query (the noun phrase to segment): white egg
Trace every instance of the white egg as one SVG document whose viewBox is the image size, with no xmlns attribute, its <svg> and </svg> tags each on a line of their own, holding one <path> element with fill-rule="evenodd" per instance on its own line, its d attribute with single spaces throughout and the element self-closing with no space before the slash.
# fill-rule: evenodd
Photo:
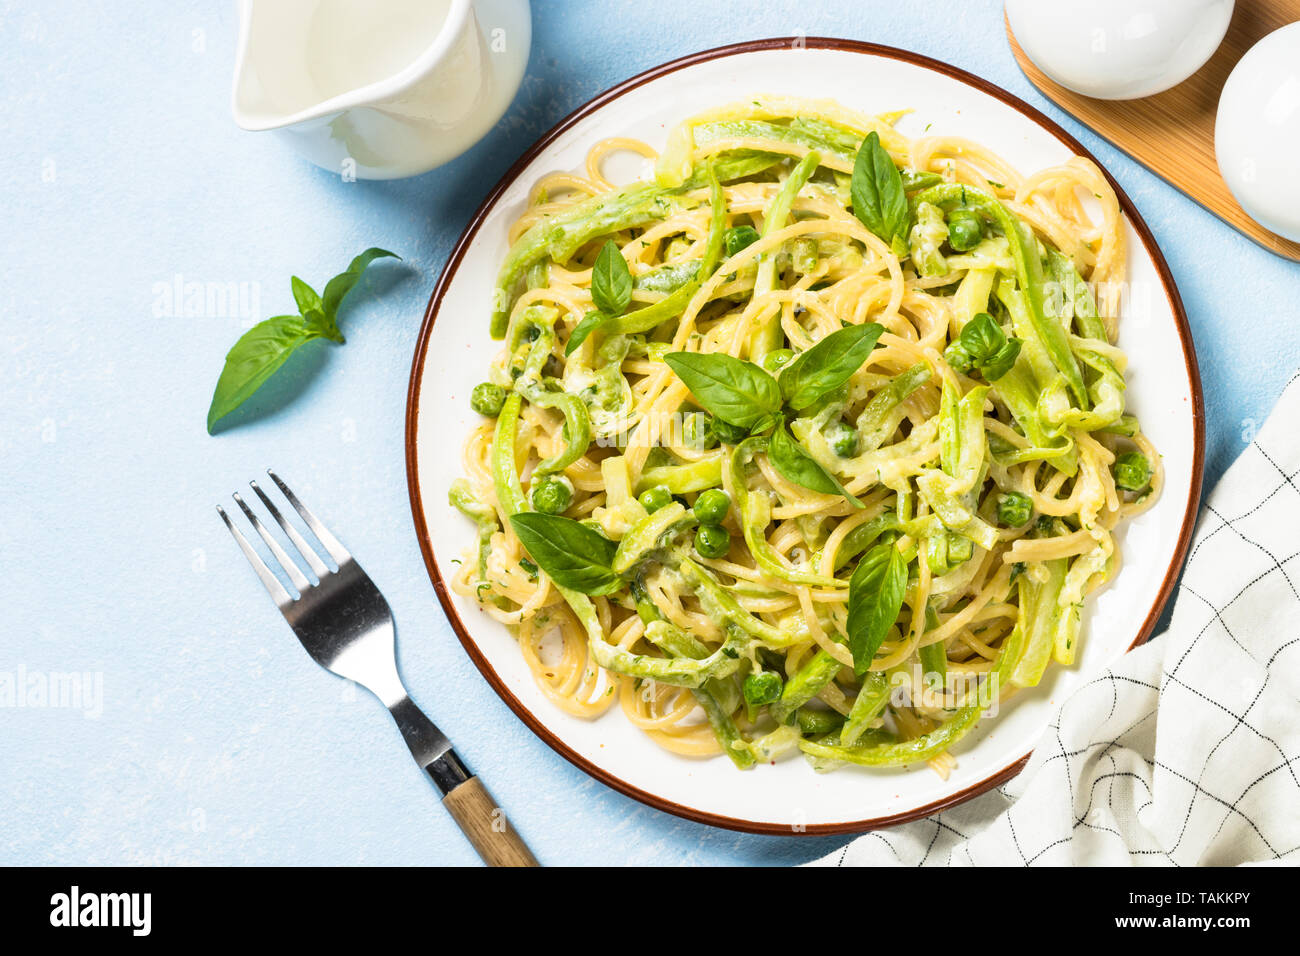
<svg viewBox="0 0 1300 956">
<path fill-rule="evenodd" d="M 1215 131 L 1216 156 L 1221 174 L 1243 209 L 1263 226 L 1288 239 L 1300 242 L 1300 143 L 1300 23 L 1293 23 L 1266 36 L 1247 52 L 1228 77 L 1219 102 Z"/>
<path fill-rule="evenodd" d="M 1225 35 L 1234 7 L 1234 0 L 1006 0 L 1005 9 L 1013 34 L 1031 61 L 1056 83 L 1083 95 L 1104 99 L 1135 99 L 1164 91 L 1188 78 L 1209 60 Z"/>
</svg>

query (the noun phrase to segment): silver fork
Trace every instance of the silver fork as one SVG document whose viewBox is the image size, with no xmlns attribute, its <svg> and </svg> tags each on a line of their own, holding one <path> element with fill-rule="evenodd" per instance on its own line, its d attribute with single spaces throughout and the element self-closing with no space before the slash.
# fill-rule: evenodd
<svg viewBox="0 0 1300 956">
<path fill-rule="evenodd" d="M 388 602 L 352 556 L 272 470 L 268 474 L 338 567 L 332 571 L 254 480 L 250 485 L 319 581 L 314 585 L 237 492 L 233 497 L 283 569 L 299 595 L 293 598 L 219 504 L 216 509 L 306 651 L 323 668 L 366 687 L 388 707 L 416 763 L 427 773 L 442 794 L 442 801 L 487 865 L 500 866 L 537 866 L 536 860 L 481 783 L 457 756 L 448 738 L 416 706 L 402 682 L 396 667 L 394 621 Z"/>
</svg>

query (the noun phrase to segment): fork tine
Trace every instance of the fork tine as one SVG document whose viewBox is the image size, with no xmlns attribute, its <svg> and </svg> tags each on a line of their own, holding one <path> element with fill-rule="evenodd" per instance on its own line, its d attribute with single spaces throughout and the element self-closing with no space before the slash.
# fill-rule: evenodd
<svg viewBox="0 0 1300 956">
<path fill-rule="evenodd" d="M 310 588 L 311 584 L 295 562 L 269 532 L 255 514 L 238 493 L 234 493 L 232 497 L 240 507 L 255 529 L 266 543 L 289 577 L 291 581 L 300 593 Z"/>
<path fill-rule="evenodd" d="M 248 542 L 244 536 L 233 523 L 223 508 L 219 504 L 216 508 L 232 535 L 275 602 L 281 609 L 292 603 L 292 599 L 284 587 Z"/>
<path fill-rule="evenodd" d="M 264 505 L 286 534 L 319 579 L 330 573 L 328 568 L 315 551 L 291 523 L 287 521 L 277 507 L 254 480 L 249 483 Z"/>
<path fill-rule="evenodd" d="M 267 473 L 272 479 L 311 530 L 338 564 L 351 560 L 352 556 L 328 530 L 273 471 L 268 468 Z"/>
</svg>

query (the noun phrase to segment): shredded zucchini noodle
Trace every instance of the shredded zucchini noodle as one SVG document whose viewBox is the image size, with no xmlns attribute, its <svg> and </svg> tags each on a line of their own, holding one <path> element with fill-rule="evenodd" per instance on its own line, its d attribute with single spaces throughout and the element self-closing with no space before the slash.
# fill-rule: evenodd
<svg viewBox="0 0 1300 956">
<path fill-rule="evenodd" d="M 513 230 L 492 305 L 491 334 L 506 344 L 472 401 L 485 420 L 469 436 L 450 502 L 475 522 L 479 534 L 452 585 L 513 632 L 542 692 L 564 712 L 592 719 L 614 706 L 665 749 L 697 757 L 724 752 L 741 769 L 802 751 L 815 769 L 926 763 L 945 777 L 956 763 L 948 750 L 1004 695 L 1038 683 L 1049 664 L 1075 661 L 1084 599 L 1119 570 L 1114 528 L 1153 503 L 1163 482 L 1159 457 L 1125 407 L 1125 354 L 1116 347 L 1116 307 L 1093 294 L 1124 282 L 1125 234 L 1118 202 L 1102 172 L 1080 156 L 1026 178 L 980 144 L 944 136 L 908 140 L 893 127 L 900 114 L 864 116 L 831 102 L 762 97 L 696 115 L 672 131 L 662 156 L 639 140 L 606 140 L 592 148 L 584 172 L 542 178 Z M 654 177 L 617 187 L 604 177 L 605 158 L 629 150 L 654 161 Z"/>
</svg>

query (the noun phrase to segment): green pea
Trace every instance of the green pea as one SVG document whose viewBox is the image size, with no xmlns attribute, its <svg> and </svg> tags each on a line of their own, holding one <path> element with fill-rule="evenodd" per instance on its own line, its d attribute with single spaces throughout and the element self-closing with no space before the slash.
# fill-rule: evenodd
<svg viewBox="0 0 1300 956">
<path fill-rule="evenodd" d="M 967 209 L 958 208 L 951 213 L 948 220 L 948 243 L 955 251 L 962 252 L 972 250 L 982 239 L 982 224 L 978 215 Z"/>
<path fill-rule="evenodd" d="M 1141 492 L 1149 486 L 1152 473 L 1152 469 L 1148 460 L 1142 453 L 1133 451 L 1120 454 L 1117 458 L 1112 468 L 1117 488 L 1132 492 Z"/>
<path fill-rule="evenodd" d="M 488 417 L 498 417 L 507 397 L 505 388 L 493 383 L 485 382 L 474 387 L 471 394 L 471 406 L 475 412 Z"/>
<path fill-rule="evenodd" d="M 997 502 L 997 518 L 999 523 L 1007 527 L 1020 527 L 1029 522 L 1033 511 L 1031 499 L 1027 496 L 1017 491 L 998 495 Z"/>
<path fill-rule="evenodd" d="M 717 524 L 702 524 L 697 530 L 695 537 L 695 549 L 702 556 L 706 558 L 722 558 L 728 553 L 730 546 L 730 533 L 724 528 Z"/>
<path fill-rule="evenodd" d="M 702 524 L 720 524 L 726 517 L 729 511 L 731 502 L 728 494 L 724 491 L 715 488 L 706 490 L 700 493 L 695 502 L 693 508 L 694 514 Z"/>
<path fill-rule="evenodd" d="M 788 364 L 795 357 L 795 353 L 791 349 L 775 349 L 764 356 L 761 363 L 763 368 L 770 373 L 775 373 Z"/>
<path fill-rule="evenodd" d="M 842 419 L 837 419 L 827 426 L 825 433 L 827 439 L 837 456 L 844 458 L 854 457 L 858 453 L 859 443 L 859 433 L 857 429 L 850 425 Z"/>
<path fill-rule="evenodd" d="M 736 445 L 743 441 L 748 435 L 748 430 L 742 427 L 730 424 L 714 416 L 709 420 L 709 428 L 717 439 L 724 444 Z"/>
<path fill-rule="evenodd" d="M 766 705 L 774 702 L 780 698 L 783 687 L 783 680 L 778 674 L 771 671 L 764 670 L 747 675 L 743 683 L 743 696 L 746 703 L 751 706 L 756 707 Z"/>
<path fill-rule="evenodd" d="M 805 735 L 819 736 L 839 729 L 844 721 L 843 716 L 833 711 L 802 707 L 795 713 L 796 721 L 801 733 Z"/>
<path fill-rule="evenodd" d="M 573 499 L 573 488 L 571 482 L 563 476 L 543 478 L 534 483 L 531 492 L 531 502 L 535 511 L 546 514 L 559 514 L 568 508 Z"/>
<path fill-rule="evenodd" d="M 651 514 L 673 502 L 673 496 L 666 485 L 657 485 L 644 490 L 638 498 L 639 503 Z"/>
<path fill-rule="evenodd" d="M 754 227 L 748 224 L 728 229 L 724 235 L 724 243 L 727 257 L 733 256 L 759 239 L 760 235 Z"/>
</svg>

